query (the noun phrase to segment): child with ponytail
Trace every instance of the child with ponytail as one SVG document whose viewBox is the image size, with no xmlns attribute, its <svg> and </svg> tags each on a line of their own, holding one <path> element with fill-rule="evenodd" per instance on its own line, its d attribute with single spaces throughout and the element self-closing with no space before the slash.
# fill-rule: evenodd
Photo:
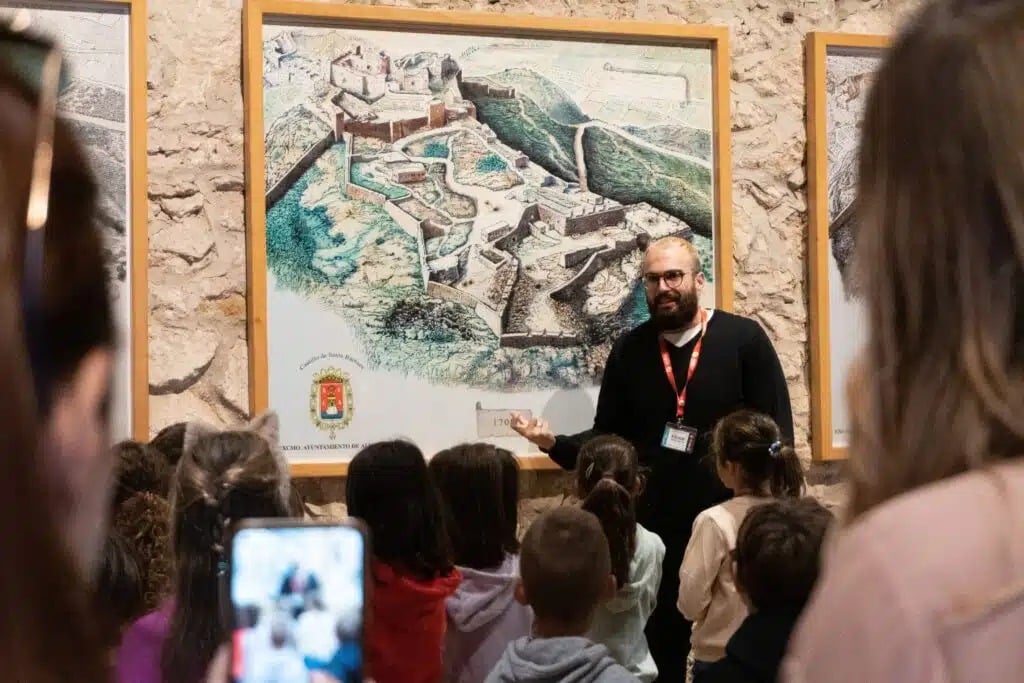
<svg viewBox="0 0 1024 683">
<path fill-rule="evenodd" d="M 230 637 L 223 622 L 223 577 L 226 567 L 227 530 L 232 523 L 252 517 L 288 517 L 289 511 L 290 477 L 278 443 L 279 425 L 277 415 L 271 412 L 258 417 L 246 427 L 228 431 L 218 431 L 199 424 L 190 424 L 184 439 L 183 453 L 171 483 L 171 548 L 174 565 L 174 594 L 160 608 L 136 621 L 125 634 L 116 658 L 116 683 L 198 683 L 203 680 L 218 648 Z"/>
<path fill-rule="evenodd" d="M 804 489 L 803 469 L 793 447 L 783 443 L 780 428 L 769 416 L 743 409 L 720 420 L 713 431 L 711 449 L 720 479 L 735 494 L 732 499 L 700 513 L 694 522 L 693 531 L 680 568 L 679 610 L 693 625 L 690 642 L 689 680 L 698 683 L 711 664 L 724 656 L 726 643 L 747 616 L 748 609 L 737 591 L 732 572 L 732 553 L 736 546 L 737 531 L 751 508 L 775 499 L 800 497 Z"/>
<path fill-rule="evenodd" d="M 617 591 L 613 599 L 599 607 L 588 637 L 594 642 L 605 645 L 616 660 L 640 681 L 649 682 L 657 679 L 658 671 L 648 646 L 644 630 L 655 605 L 661 578 L 665 546 L 660 538 L 636 522 L 636 500 L 644 488 L 636 450 L 628 441 L 616 436 L 607 435 L 598 437 L 586 443 L 579 453 L 576 474 L 577 493 L 582 502 L 582 508 L 598 517 L 608 541 Z"/>
</svg>

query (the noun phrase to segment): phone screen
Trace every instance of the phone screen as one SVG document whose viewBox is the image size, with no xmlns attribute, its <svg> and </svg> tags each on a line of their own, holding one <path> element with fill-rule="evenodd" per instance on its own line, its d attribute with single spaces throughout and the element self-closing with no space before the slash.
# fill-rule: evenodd
<svg viewBox="0 0 1024 683">
<path fill-rule="evenodd" d="M 365 538 L 358 527 L 312 525 L 279 527 L 242 527 L 232 537 L 230 580 L 231 607 L 233 611 L 233 679 L 239 683 L 357 683 L 362 680 L 362 640 L 364 605 Z"/>
</svg>

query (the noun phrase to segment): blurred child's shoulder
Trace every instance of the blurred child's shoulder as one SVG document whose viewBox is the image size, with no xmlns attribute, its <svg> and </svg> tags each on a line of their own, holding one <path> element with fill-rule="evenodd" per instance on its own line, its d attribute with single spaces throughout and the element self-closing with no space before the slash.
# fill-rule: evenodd
<svg viewBox="0 0 1024 683">
<path fill-rule="evenodd" d="M 643 553 L 653 555 L 660 559 L 664 557 L 665 551 L 665 545 L 663 539 L 657 534 L 647 529 L 641 525 L 637 523 L 636 543 L 637 553 Z"/>
</svg>

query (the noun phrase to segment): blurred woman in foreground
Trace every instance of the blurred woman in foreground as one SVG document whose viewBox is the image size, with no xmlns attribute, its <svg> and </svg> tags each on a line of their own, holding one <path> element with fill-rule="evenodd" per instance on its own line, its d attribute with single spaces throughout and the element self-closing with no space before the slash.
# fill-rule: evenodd
<svg viewBox="0 0 1024 683">
<path fill-rule="evenodd" d="M 3 382 L 3 400 L 0 404 L 0 496 L 6 512 L 0 516 L 0 598 L 0 656 L 4 680 L 29 682 L 106 681 L 106 659 L 89 611 L 88 586 L 104 536 L 112 463 L 108 450 L 107 415 L 114 333 L 97 219 L 97 192 L 85 159 L 68 126 L 54 116 L 61 72 L 61 57 L 51 46 L 4 28 L 0 30 L 0 376 Z"/>
<path fill-rule="evenodd" d="M 786 680 L 795 682 L 1019 681 L 1024 666 L 1024 649 L 1018 646 L 1024 626 L 1024 491 L 1024 429 L 1024 4 L 1018 0 L 939 0 L 924 7 L 896 41 L 880 71 L 866 109 L 861 158 L 856 265 L 864 287 L 869 326 L 867 346 L 849 381 L 849 399 L 853 424 L 850 519 L 826 561 L 822 582 L 792 641 Z"/>
</svg>

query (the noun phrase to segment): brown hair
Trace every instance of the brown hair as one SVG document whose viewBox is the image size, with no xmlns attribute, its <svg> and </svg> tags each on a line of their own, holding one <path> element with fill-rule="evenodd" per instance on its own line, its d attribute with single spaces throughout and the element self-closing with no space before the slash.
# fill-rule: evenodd
<svg viewBox="0 0 1024 683">
<path fill-rule="evenodd" d="M 172 563 L 170 553 L 170 506 L 167 500 L 153 493 L 139 492 L 127 499 L 115 513 L 112 523 L 112 531 L 120 534 L 139 567 L 142 579 L 142 593 L 143 613 L 157 608 L 171 592 Z"/>
<path fill-rule="evenodd" d="M 734 556 L 736 564 L 736 584 L 756 610 L 774 609 L 801 610 L 808 600 L 819 575 L 821 549 L 826 532 L 833 519 L 833 514 L 812 497 L 778 500 L 752 508 L 738 530 Z"/>
<path fill-rule="evenodd" d="M 758 495 L 770 495 L 774 497 L 796 497 L 802 495 L 804 488 L 803 468 L 793 447 L 783 441 L 783 436 L 777 424 L 768 415 L 748 410 L 739 410 L 721 419 L 713 429 L 711 450 L 718 463 L 731 462 L 739 464 L 743 479 L 743 484 Z"/>
<path fill-rule="evenodd" d="M 856 266 L 861 272 L 869 330 L 861 366 L 868 371 L 854 378 L 862 395 L 854 396 L 850 510 L 853 517 L 900 493 L 1024 451 L 1024 168 L 1020 160 L 1024 111 L 1024 5 L 1018 0 L 942 0 L 925 5 L 895 42 L 881 67 L 866 107 L 860 165 Z M 935 111 L 936 93 L 955 93 Z"/>
<path fill-rule="evenodd" d="M 59 529 L 67 494 L 57 487 L 39 448 L 41 416 L 48 412 L 53 385 L 41 386 L 38 402 L 26 348 L 21 283 L 25 256 L 26 222 L 29 180 L 34 150 L 38 95 L 5 69 L 0 70 L 0 172 L 0 323 L 0 376 L 4 377 L 5 396 L 0 413 L 0 442 L 5 460 L 4 474 L 0 479 L 0 496 L 10 512 L 0 516 L 0 538 L 4 544 L 0 566 L 0 599 L 5 615 L 0 621 L 0 655 L 5 679 L 42 683 L 72 680 L 98 682 L 106 679 L 107 663 L 90 611 L 90 594 Z M 42 306 L 37 354 L 47 362 L 48 378 L 58 384 L 67 380 L 90 351 L 112 345 L 113 331 L 97 219 L 96 188 L 85 159 L 65 122 L 56 122 L 49 212 L 46 224 Z"/>
<path fill-rule="evenodd" d="M 550 510 L 537 518 L 524 536 L 520 559 L 520 573 L 527 600 L 538 619 L 550 620 L 565 625 L 574 624 L 590 618 L 600 602 L 611 570 L 611 562 L 607 540 L 595 515 L 578 508 L 566 506 Z"/>
<path fill-rule="evenodd" d="M 117 648 L 123 630 L 145 612 L 143 597 L 143 572 L 131 548 L 122 535 L 111 528 L 107 536 L 102 552 L 93 592 L 93 609 L 97 617 L 97 626 L 106 648 Z"/>
<path fill-rule="evenodd" d="M 440 495 L 446 528 L 451 544 L 453 561 L 457 565 L 480 570 L 498 567 L 505 560 L 508 524 L 505 518 L 503 465 L 493 445 L 484 443 L 458 445 L 438 453 L 429 461 L 429 471 Z"/>
<path fill-rule="evenodd" d="M 510 450 L 502 448 L 495 448 L 495 452 L 501 464 L 502 474 L 502 503 L 504 510 L 503 518 L 505 523 L 503 534 L 505 552 L 511 554 L 519 554 L 520 544 L 518 537 L 519 523 L 519 484 L 520 466 L 517 458 Z"/>
<path fill-rule="evenodd" d="M 163 497 L 168 496 L 173 469 L 161 452 L 148 445 L 129 440 L 117 443 L 111 451 L 116 459 L 113 504 L 115 510 L 129 498 L 138 493 L 148 492 Z"/>
<path fill-rule="evenodd" d="M 578 496 L 582 499 L 582 508 L 598 517 L 609 544 L 612 572 L 619 588 L 628 583 L 630 566 L 636 547 L 636 497 L 640 494 L 641 486 L 637 453 L 632 444 L 620 437 L 612 435 L 602 435 L 588 441 L 581 449 L 577 460 L 576 479 Z"/>
<path fill-rule="evenodd" d="M 201 680 L 217 649 L 228 636 L 221 618 L 225 612 L 220 580 L 225 570 L 226 528 L 235 520 L 258 517 L 284 517 L 288 515 L 288 504 L 282 482 L 287 476 L 267 439 L 252 431 L 230 431 L 201 435 L 186 450 L 178 466 L 172 485 L 172 547 L 174 552 L 176 576 L 175 609 L 162 653 L 161 670 L 165 683 L 189 683 Z"/>
<path fill-rule="evenodd" d="M 446 528 L 441 499 L 421 450 L 409 441 L 394 440 L 375 443 L 363 448 L 350 462 L 346 484 L 346 499 L 349 514 L 362 520 L 367 524 L 371 535 L 373 556 L 378 561 L 409 573 L 420 580 L 427 581 L 450 574 L 454 568 L 451 547 Z"/>
</svg>

